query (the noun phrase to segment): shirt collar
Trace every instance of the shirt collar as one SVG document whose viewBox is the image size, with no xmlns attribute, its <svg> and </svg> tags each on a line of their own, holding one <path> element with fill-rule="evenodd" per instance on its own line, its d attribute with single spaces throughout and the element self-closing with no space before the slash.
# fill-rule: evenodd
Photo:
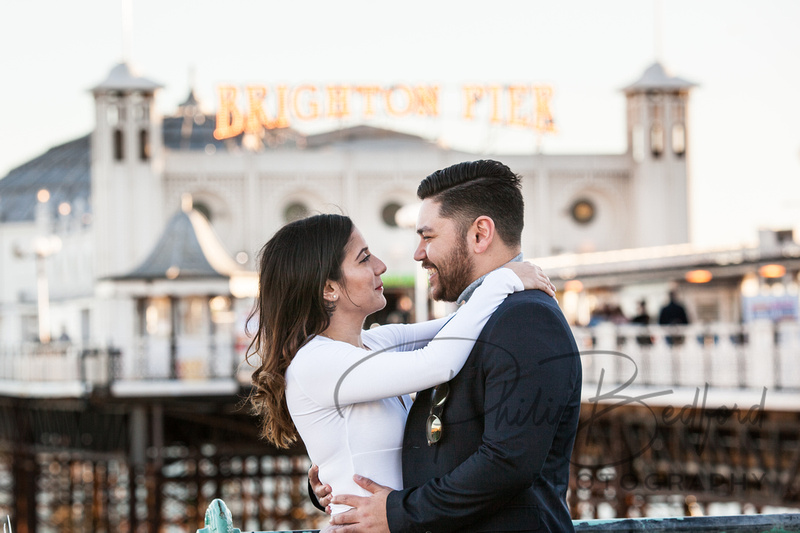
<svg viewBox="0 0 800 533">
<path fill-rule="evenodd" d="M 466 288 L 461 293 L 456 301 L 458 305 L 462 305 L 467 302 L 474 292 L 482 283 L 486 277 L 490 273 L 487 273 L 480 277 L 474 281 Z M 515 257 L 510 261 L 519 262 L 523 261 L 523 254 L 521 253 Z"/>
</svg>

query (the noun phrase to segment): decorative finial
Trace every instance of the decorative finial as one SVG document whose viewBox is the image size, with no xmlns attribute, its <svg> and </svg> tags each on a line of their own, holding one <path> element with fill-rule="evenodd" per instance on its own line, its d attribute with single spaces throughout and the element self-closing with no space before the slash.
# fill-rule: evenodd
<svg viewBox="0 0 800 533">
<path fill-rule="evenodd" d="M 132 0 L 121 0 L 122 37 L 122 62 L 130 64 L 131 60 L 132 28 L 132 13 L 133 9 L 132 4 Z"/>
<path fill-rule="evenodd" d="M 183 193 L 181 197 L 181 208 L 183 212 L 188 214 L 192 211 L 193 207 L 193 201 L 191 193 Z"/>
<path fill-rule="evenodd" d="M 663 5 L 661 0 L 654 0 L 654 58 L 655 62 L 660 63 L 662 62 L 662 47 Z"/>
</svg>

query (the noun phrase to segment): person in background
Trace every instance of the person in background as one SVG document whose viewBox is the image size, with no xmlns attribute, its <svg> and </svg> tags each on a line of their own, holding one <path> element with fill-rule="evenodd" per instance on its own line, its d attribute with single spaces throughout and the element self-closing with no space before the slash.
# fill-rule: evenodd
<svg viewBox="0 0 800 533">
<path fill-rule="evenodd" d="M 689 324 L 688 316 L 684 307 L 677 299 L 677 293 L 674 289 L 669 292 L 669 302 L 660 310 L 658 324 L 664 326 L 680 326 Z M 683 343 L 684 339 L 683 335 L 667 335 L 666 340 L 668 345 L 679 345 Z"/>
<path fill-rule="evenodd" d="M 637 315 L 631 319 L 631 323 L 640 325 L 646 328 L 650 323 L 650 317 L 647 311 L 646 300 L 642 299 L 638 304 L 639 309 Z M 638 344 L 642 346 L 647 346 L 652 345 L 652 339 L 650 335 L 637 335 L 636 339 Z"/>
<path fill-rule="evenodd" d="M 631 319 L 631 323 L 642 325 L 649 325 L 650 321 L 650 317 L 647 311 L 646 300 L 643 299 L 638 302 L 638 313 L 635 317 Z"/>
</svg>

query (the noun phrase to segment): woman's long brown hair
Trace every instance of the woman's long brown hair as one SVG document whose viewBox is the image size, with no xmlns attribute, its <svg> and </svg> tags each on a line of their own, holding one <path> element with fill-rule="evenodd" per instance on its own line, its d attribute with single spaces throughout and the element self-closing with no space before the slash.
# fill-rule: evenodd
<svg viewBox="0 0 800 533">
<path fill-rule="evenodd" d="M 328 214 L 314 216 L 288 224 L 280 229 L 260 251 L 259 293 L 253 310 L 248 318 L 248 326 L 255 317 L 258 321 L 257 329 L 247 351 L 247 359 L 256 354 L 261 362 L 251 377 L 254 388 L 250 396 L 254 413 L 260 417 L 260 435 L 279 448 L 287 448 L 297 440 L 297 432 L 289 414 L 285 395 L 286 383 L 285 376 L 286 370 L 297 352 L 312 336 L 320 333 L 328 327 L 333 306 L 322 298 L 326 280 L 340 281 L 345 248 L 353 230 L 353 223 L 347 216 Z"/>
</svg>

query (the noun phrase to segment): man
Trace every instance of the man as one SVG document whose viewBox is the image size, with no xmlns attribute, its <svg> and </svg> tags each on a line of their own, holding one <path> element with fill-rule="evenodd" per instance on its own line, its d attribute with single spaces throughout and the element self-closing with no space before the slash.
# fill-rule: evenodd
<svg viewBox="0 0 800 533">
<path fill-rule="evenodd" d="M 660 310 L 658 322 L 660 326 L 667 326 L 670 330 L 679 329 L 679 328 L 669 328 L 671 326 L 683 326 L 689 324 L 688 316 L 683 305 L 678 302 L 677 291 L 673 289 L 669 293 L 669 302 Z M 683 335 L 677 335 L 671 334 L 664 337 L 668 346 L 679 346 L 683 344 L 685 339 Z"/>
<path fill-rule="evenodd" d="M 631 323 L 646 327 L 650 325 L 650 317 L 647 311 L 647 303 L 645 299 L 643 299 L 638 302 L 639 312 L 635 317 L 631 319 Z M 652 345 L 652 337 L 647 333 L 646 335 L 637 335 L 636 339 L 638 344 L 644 346 L 648 346 Z"/>
<path fill-rule="evenodd" d="M 659 325 L 685 325 L 689 323 L 688 317 L 684 306 L 678 302 L 677 291 L 673 290 L 669 290 L 669 302 L 660 310 L 659 317 Z"/>
<path fill-rule="evenodd" d="M 541 291 L 525 291 L 509 296 L 488 321 L 463 369 L 446 385 L 419 392 L 407 419 L 403 447 L 403 490 L 392 490 L 363 478 L 355 480 L 373 494 L 369 497 L 334 495 L 333 502 L 354 507 L 331 518 L 334 525 L 348 524 L 340 532 L 361 531 L 422 532 L 467 531 L 568 531 L 573 529 L 565 498 L 569 476 L 569 461 L 577 428 L 580 405 L 581 369 L 577 347 L 556 301 Z M 519 177 L 501 162 L 479 161 L 458 164 L 431 174 L 419 186 L 418 195 L 422 200 L 417 229 L 421 241 L 414 256 L 428 271 L 433 298 L 447 301 L 465 302 L 487 273 L 520 256 L 524 209 Z"/>
</svg>

